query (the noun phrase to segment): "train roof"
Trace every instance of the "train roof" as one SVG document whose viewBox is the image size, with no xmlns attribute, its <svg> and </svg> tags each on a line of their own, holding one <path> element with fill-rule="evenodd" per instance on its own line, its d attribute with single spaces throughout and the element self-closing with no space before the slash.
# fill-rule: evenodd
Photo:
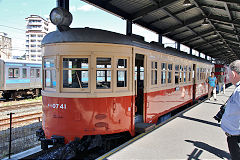
<svg viewBox="0 0 240 160">
<path fill-rule="evenodd" d="M 163 53 L 172 55 L 188 59 L 195 61 L 199 61 L 204 63 L 213 64 L 209 61 L 192 55 L 190 55 L 185 52 L 179 51 L 176 49 L 167 47 L 166 49 L 162 44 L 155 42 L 153 42 L 149 43 L 145 41 L 143 37 L 136 35 L 132 35 L 130 36 L 117 33 L 109 31 L 99 29 L 95 29 L 86 27 L 87 28 L 72 28 L 66 31 L 61 32 L 59 31 L 55 31 L 50 33 L 46 35 L 42 41 L 42 45 L 54 43 L 78 42 L 99 43 L 106 43 L 117 44 L 130 45 L 143 48 L 161 52 Z"/>
<path fill-rule="evenodd" d="M 42 64 L 42 62 L 36 61 L 30 61 L 24 60 L 10 59 L 0 59 L 0 61 L 2 61 L 6 63 L 18 63 L 31 64 Z"/>
</svg>

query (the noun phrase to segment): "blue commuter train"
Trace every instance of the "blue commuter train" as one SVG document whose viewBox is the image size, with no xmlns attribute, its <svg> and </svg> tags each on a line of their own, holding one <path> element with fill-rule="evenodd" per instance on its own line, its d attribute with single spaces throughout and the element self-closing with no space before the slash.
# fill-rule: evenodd
<svg viewBox="0 0 240 160">
<path fill-rule="evenodd" d="M 21 60 L 16 60 L 10 59 L 6 60 L 0 59 L 0 92 L 3 98 L 7 100 L 11 98 L 15 100 L 16 98 L 20 97 L 35 96 L 39 96 L 41 92 L 42 85 L 41 80 L 42 82 L 42 63 L 40 62 L 36 62 Z"/>
</svg>

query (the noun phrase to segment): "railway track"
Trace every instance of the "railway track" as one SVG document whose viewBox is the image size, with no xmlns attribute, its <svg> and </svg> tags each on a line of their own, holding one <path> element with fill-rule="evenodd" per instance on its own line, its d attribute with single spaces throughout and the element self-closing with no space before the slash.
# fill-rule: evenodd
<svg viewBox="0 0 240 160">
<path fill-rule="evenodd" d="M 0 108 L 0 112 L 8 111 L 24 108 L 28 108 L 36 106 L 41 106 L 42 104 L 42 102 L 30 102 L 32 103 L 17 104 L 12 105 L 2 106 Z"/>
<path fill-rule="evenodd" d="M 39 112 L 24 115 L 18 116 L 14 116 L 13 114 L 12 121 L 12 126 L 14 127 L 18 127 L 32 123 L 36 122 L 40 122 L 42 118 L 42 112 L 43 111 Z M 3 130 L 8 129 L 9 127 L 10 122 L 10 118 L 3 118 L 5 119 L 0 119 L 0 131 Z"/>
</svg>

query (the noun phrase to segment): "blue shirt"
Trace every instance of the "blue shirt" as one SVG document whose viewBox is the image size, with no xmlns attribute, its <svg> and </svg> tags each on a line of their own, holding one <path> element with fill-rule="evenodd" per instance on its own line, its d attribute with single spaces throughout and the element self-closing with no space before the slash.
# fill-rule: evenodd
<svg viewBox="0 0 240 160">
<path fill-rule="evenodd" d="M 216 77 L 211 78 L 213 77 L 208 77 L 208 82 L 211 87 L 215 87 L 215 85 Z"/>
<path fill-rule="evenodd" d="M 221 123 L 221 127 L 223 130 L 224 131 L 232 135 L 240 135 L 240 84 L 240 80 L 237 84 L 238 87 L 234 90 L 233 94 L 229 99 L 226 105 L 225 111 L 223 115 Z"/>
</svg>

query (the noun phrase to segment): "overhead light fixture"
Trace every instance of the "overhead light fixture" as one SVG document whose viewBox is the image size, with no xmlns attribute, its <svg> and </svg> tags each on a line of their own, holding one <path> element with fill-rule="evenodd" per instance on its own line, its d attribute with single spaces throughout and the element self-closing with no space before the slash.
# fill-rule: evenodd
<svg viewBox="0 0 240 160">
<path fill-rule="evenodd" d="M 190 6 L 191 4 L 192 3 L 188 0 L 184 0 L 183 5 L 184 6 Z"/>
<path fill-rule="evenodd" d="M 52 9 L 52 10 L 50 14 L 50 18 L 51 22 L 55 25 L 57 25 L 58 29 L 61 28 L 60 30 L 62 29 L 64 30 L 68 28 L 69 28 L 70 25 L 72 21 L 72 15 L 68 10 L 61 7 L 59 7 Z"/>
<path fill-rule="evenodd" d="M 207 18 L 204 18 L 204 20 L 202 24 L 204 26 L 209 25 L 208 21 L 207 23 Z"/>
</svg>

